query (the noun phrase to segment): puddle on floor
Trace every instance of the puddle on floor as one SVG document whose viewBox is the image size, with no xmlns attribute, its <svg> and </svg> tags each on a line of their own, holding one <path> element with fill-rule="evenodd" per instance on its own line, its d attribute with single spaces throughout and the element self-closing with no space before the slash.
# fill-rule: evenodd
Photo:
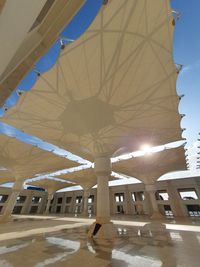
<svg viewBox="0 0 200 267">
<path fill-rule="evenodd" d="M 176 231 L 165 230 L 162 234 L 158 231 L 153 230 L 146 228 L 118 225 L 118 237 L 113 241 L 105 240 L 101 241 L 87 238 L 87 226 L 74 229 L 67 229 L 57 232 L 38 235 L 4 242 L 0 242 L 0 267 L 37 267 L 54 266 L 58 267 L 65 266 L 101 267 L 107 266 L 120 267 L 134 266 L 139 267 L 176 267 L 199 267 L 199 240 L 196 233 Z M 194 248 L 190 255 L 190 251 L 187 250 L 187 242 Z"/>
</svg>

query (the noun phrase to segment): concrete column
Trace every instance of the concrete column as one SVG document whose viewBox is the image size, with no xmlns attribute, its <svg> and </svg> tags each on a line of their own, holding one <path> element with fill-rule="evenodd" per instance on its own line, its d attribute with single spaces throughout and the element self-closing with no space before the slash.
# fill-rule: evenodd
<svg viewBox="0 0 200 267">
<path fill-rule="evenodd" d="M 106 223 L 110 222 L 110 206 L 109 193 L 108 180 L 109 180 L 108 176 L 99 175 L 97 179 L 98 188 L 97 189 L 97 219 L 96 217 L 97 222 L 102 223 Z"/>
<path fill-rule="evenodd" d="M 44 214 L 47 215 L 49 214 L 49 210 L 51 202 L 52 198 L 53 200 L 54 194 L 53 192 L 48 192 L 47 203 L 46 208 Z"/>
<path fill-rule="evenodd" d="M 163 218 L 163 217 L 159 210 L 157 202 L 155 195 L 156 191 L 156 187 L 155 184 L 147 184 L 145 185 L 146 195 L 148 192 L 149 196 L 149 199 L 151 204 L 152 210 L 151 220 L 152 219 L 159 219 Z"/>
<path fill-rule="evenodd" d="M 200 187 L 197 182 L 195 178 L 193 178 L 193 181 L 194 185 L 198 198 L 199 201 L 200 199 Z"/>
<path fill-rule="evenodd" d="M 90 189 L 86 188 L 84 188 L 83 195 L 83 199 L 82 203 L 83 203 L 82 215 L 84 216 L 88 216 L 88 199 L 90 195 Z"/>
<path fill-rule="evenodd" d="M 151 215 L 152 211 L 152 207 L 151 206 L 149 193 L 145 190 L 144 191 L 144 197 L 145 195 L 144 204 L 144 213 L 147 215 Z"/>
<path fill-rule="evenodd" d="M 74 191 L 73 192 L 71 204 L 71 213 L 74 214 L 75 214 L 76 200 L 76 195 Z"/>
<path fill-rule="evenodd" d="M 30 194 L 26 196 L 26 199 L 24 205 L 22 209 L 22 212 L 20 213 L 25 214 L 29 214 L 30 209 L 32 202 L 33 194 L 34 193 L 30 191 Z"/>
<path fill-rule="evenodd" d="M 7 222 L 11 219 L 11 215 L 17 200 L 17 196 L 18 197 L 20 193 L 23 188 L 24 182 L 24 180 L 16 180 L 12 188 L 12 192 L 6 204 L 3 215 L 0 218 L 0 222 Z"/>
<path fill-rule="evenodd" d="M 46 193 L 43 193 L 41 203 L 39 204 L 38 211 L 37 213 L 40 214 L 44 214 L 45 212 L 47 200 L 48 194 L 46 196 Z"/>
<path fill-rule="evenodd" d="M 66 197 L 68 196 L 64 195 L 63 196 L 61 208 L 61 213 L 64 214 L 65 213 L 66 201 Z"/>
<path fill-rule="evenodd" d="M 69 208 L 69 213 L 72 214 L 74 213 L 74 198 L 73 191 L 72 193 L 67 195 L 67 196 L 71 197 L 71 202 L 68 204 Z"/>
<path fill-rule="evenodd" d="M 113 198 L 114 200 L 114 194 L 111 187 L 109 189 L 110 206 L 110 213 L 112 216 L 115 212 L 114 209 L 114 203 Z"/>
<path fill-rule="evenodd" d="M 46 201 L 46 197 L 45 199 L 44 195 L 39 196 L 41 197 L 41 201 L 38 206 L 37 214 L 41 214 L 44 213 L 45 204 L 44 203 L 44 198 Z"/>
<path fill-rule="evenodd" d="M 56 213 L 57 208 L 58 196 L 57 197 L 54 195 L 53 195 L 52 200 L 54 197 L 54 199 L 50 205 L 51 205 L 51 213 Z M 54 194 L 56 192 L 52 193 Z"/>
<path fill-rule="evenodd" d="M 170 205 L 174 216 L 177 217 L 183 217 L 188 215 L 185 215 L 183 210 L 181 206 L 180 199 L 180 198 L 177 191 L 172 184 L 171 181 L 167 181 L 167 190 L 169 197 Z"/>
<path fill-rule="evenodd" d="M 126 210 L 126 214 L 128 215 L 132 214 L 132 204 L 131 206 L 132 202 L 132 201 L 128 186 L 129 185 L 125 185 L 125 196 Z"/>
<path fill-rule="evenodd" d="M 94 191 L 94 198 L 93 209 L 93 213 L 94 211 L 93 215 L 96 215 L 97 211 L 96 213 L 97 209 L 97 189 L 94 189 L 93 193 Z"/>
<path fill-rule="evenodd" d="M 113 239 L 116 234 L 115 228 L 113 224 L 111 223 L 110 218 L 110 207 L 109 192 L 109 188 L 108 183 L 111 172 L 111 163 L 110 158 L 103 156 L 97 156 L 95 159 L 95 169 L 94 169 L 97 176 L 97 212 L 96 221 L 91 227 L 89 231 L 89 236 L 92 237 L 104 239 Z"/>
</svg>

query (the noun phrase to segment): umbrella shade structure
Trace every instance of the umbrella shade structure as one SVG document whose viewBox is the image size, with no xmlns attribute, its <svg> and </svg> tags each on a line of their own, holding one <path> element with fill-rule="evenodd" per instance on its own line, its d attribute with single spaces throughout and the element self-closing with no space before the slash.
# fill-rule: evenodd
<svg viewBox="0 0 200 267">
<path fill-rule="evenodd" d="M 72 183 L 68 183 L 64 181 L 60 181 L 46 178 L 45 179 L 37 180 L 30 182 L 27 183 L 32 186 L 40 187 L 48 191 L 49 192 L 54 192 L 61 189 L 66 187 L 70 187 L 74 185 Z"/>
<path fill-rule="evenodd" d="M 177 69 L 173 61 L 172 49 L 173 45 L 174 19 L 169 1 L 155 0 L 151 1 L 141 0 L 110 0 L 105 2 L 96 18 L 87 31 L 75 42 L 69 45 L 62 51 L 56 64 L 51 70 L 41 75 L 31 91 L 23 94 L 16 106 L 7 111 L 3 121 L 25 131 L 92 161 L 96 154 L 106 154 L 110 156 L 121 148 L 128 152 L 138 150 L 143 143 L 148 143 L 152 146 L 160 145 L 182 139 L 180 125 L 181 117 L 178 112 L 179 98 L 176 92 Z"/>
<path fill-rule="evenodd" d="M 73 182 L 83 187 L 84 188 L 91 188 L 95 185 L 97 184 L 97 177 L 95 173 L 94 168 L 87 168 L 89 169 L 84 169 L 77 171 L 60 175 L 58 178 L 64 180 Z M 111 175 L 109 179 L 110 180 L 114 180 L 118 179 Z"/>
<path fill-rule="evenodd" d="M 71 167 L 77 166 L 78 164 L 74 162 L 63 157 L 60 157 L 48 151 L 45 151 L 35 146 L 25 143 L 21 142 L 14 138 L 4 135 L 0 135 L 0 164 L 4 166 L 10 172 L 11 172 L 14 177 L 21 180 L 31 178 L 37 174 L 54 171 Z"/>
<path fill-rule="evenodd" d="M 10 172 L 6 170 L 1 170 L 0 173 L 0 185 L 6 183 L 13 182 L 15 181 L 13 173 Z"/>
<path fill-rule="evenodd" d="M 158 178 L 166 173 L 170 172 L 183 170 L 187 170 L 186 165 L 184 148 L 181 145 L 181 147 L 169 149 L 166 149 L 162 151 L 153 153 L 148 153 L 144 156 L 140 157 L 134 157 L 130 159 L 120 161 L 113 163 L 112 167 L 114 171 L 130 176 L 135 177 L 140 180 L 146 184 L 150 184 L 155 183 Z"/>
<path fill-rule="evenodd" d="M 71 167 L 78 165 L 72 161 L 65 158 L 57 156 L 49 151 L 45 151 L 35 146 L 25 143 L 21 142 L 14 138 L 4 135 L 0 135 L 0 165 L 5 167 L 9 172 L 11 172 L 14 178 L 14 184 L 12 188 L 12 192 L 7 203 L 3 214 L 0 218 L 0 223 L 4 223 L 11 219 L 11 215 L 16 202 L 18 196 L 23 188 L 24 180 L 31 178 L 35 175 L 47 172 L 50 172 Z M 50 204 L 50 198 L 52 195 L 48 199 L 48 208 Z"/>
<path fill-rule="evenodd" d="M 48 214 L 50 209 L 50 204 L 54 196 L 54 193 L 58 190 L 62 189 L 63 188 L 72 186 L 73 185 L 64 181 L 60 181 L 51 179 L 49 178 L 44 178 L 46 179 L 36 180 L 29 183 L 29 184 L 33 186 L 38 186 L 43 188 L 47 190 L 48 194 L 46 207 L 45 212 L 45 214 Z"/>
</svg>

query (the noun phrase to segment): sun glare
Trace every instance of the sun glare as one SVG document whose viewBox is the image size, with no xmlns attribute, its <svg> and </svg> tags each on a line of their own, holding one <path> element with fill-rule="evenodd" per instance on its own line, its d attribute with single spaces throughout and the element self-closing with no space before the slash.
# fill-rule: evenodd
<svg viewBox="0 0 200 267">
<path fill-rule="evenodd" d="M 141 150 L 145 153 L 151 153 L 151 148 L 152 148 L 149 144 L 145 144 L 141 146 Z"/>
</svg>

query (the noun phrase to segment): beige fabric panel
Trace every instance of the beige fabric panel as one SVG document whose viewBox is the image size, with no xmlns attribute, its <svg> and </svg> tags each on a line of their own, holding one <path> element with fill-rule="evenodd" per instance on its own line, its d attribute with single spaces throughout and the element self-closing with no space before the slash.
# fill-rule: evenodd
<svg viewBox="0 0 200 267">
<path fill-rule="evenodd" d="M 1 0 L 0 5 L 0 16 L 1 14 L 1 13 L 4 7 L 6 0 Z"/>
<path fill-rule="evenodd" d="M 21 142 L 14 138 L 4 135 L 0 135 L 0 162 L 1 166 L 4 166 L 7 170 L 11 171 L 13 175 L 19 178 L 32 178 L 34 175 L 42 173 L 51 172 L 62 169 L 73 167 L 78 165 L 78 164 L 63 157 L 60 157 L 48 151 L 45 151 L 35 146 L 25 143 Z"/>
<path fill-rule="evenodd" d="M 173 24 L 174 18 L 168 1 L 158 0 L 149 1 L 143 0 L 110 0 L 107 5 L 103 6 L 97 17 L 88 30 L 76 41 L 65 48 L 61 53 L 56 65 L 49 71 L 41 76 L 31 91 L 21 96 L 17 105 L 7 111 L 3 121 L 72 152 L 91 160 L 96 153 L 107 153 L 111 155 L 117 150 L 124 147 L 129 151 L 139 150 L 143 143 L 148 143 L 154 146 L 180 140 L 182 132 L 180 126 L 181 117 L 178 112 L 179 98 L 176 91 L 177 70 L 173 61 L 173 36 L 174 28 Z"/>
<path fill-rule="evenodd" d="M 0 184 L 9 183 L 9 182 L 13 182 L 15 181 L 13 173 L 10 172 L 5 170 L 6 171 L 2 170 L 4 171 L 0 171 Z"/>
<path fill-rule="evenodd" d="M 97 177 L 95 173 L 93 168 L 87 168 L 89 169 L 85 169 L 77 171 L 71 173 L 61 174 L 60 176 L 56 176 L 59 178 L 64 180 L 73 182 L 84 187 L 90 188 L 97 184 Z M 116 178 L 115 177 L 111 175 L 109 179 L 110 181 L 112 180 L 116 180 Z"/>
<path fill-rule="evenodd" d="M 63 182 L 51 179 L 46 178 L 44 179 L 38 180 L 27 183 L 32 186 L 40 187 L 47 190 L 48 191 L 52 191 L 50 190 L 56 191 L 61 189 L 64 188 L 73 186 L 73 184 L 67 183 L 64 181 Z"/>
<path fill-rule="evenodd" d="M 186 170 L 185 151 L 183 147 L 181 147 L 163 150 L 164 151 L 153 153 L 147 154 L 144 156 L 138 157 L 134 157 L 130 159 L 117 162 L 112 164 L 113 171 L 115 171 L 129 176 L 134 177 L 146 183 L 151 183 L 156 181 L 160 176 L 165 174 L 169 172 L 177 171 Z"/>
</svg>

